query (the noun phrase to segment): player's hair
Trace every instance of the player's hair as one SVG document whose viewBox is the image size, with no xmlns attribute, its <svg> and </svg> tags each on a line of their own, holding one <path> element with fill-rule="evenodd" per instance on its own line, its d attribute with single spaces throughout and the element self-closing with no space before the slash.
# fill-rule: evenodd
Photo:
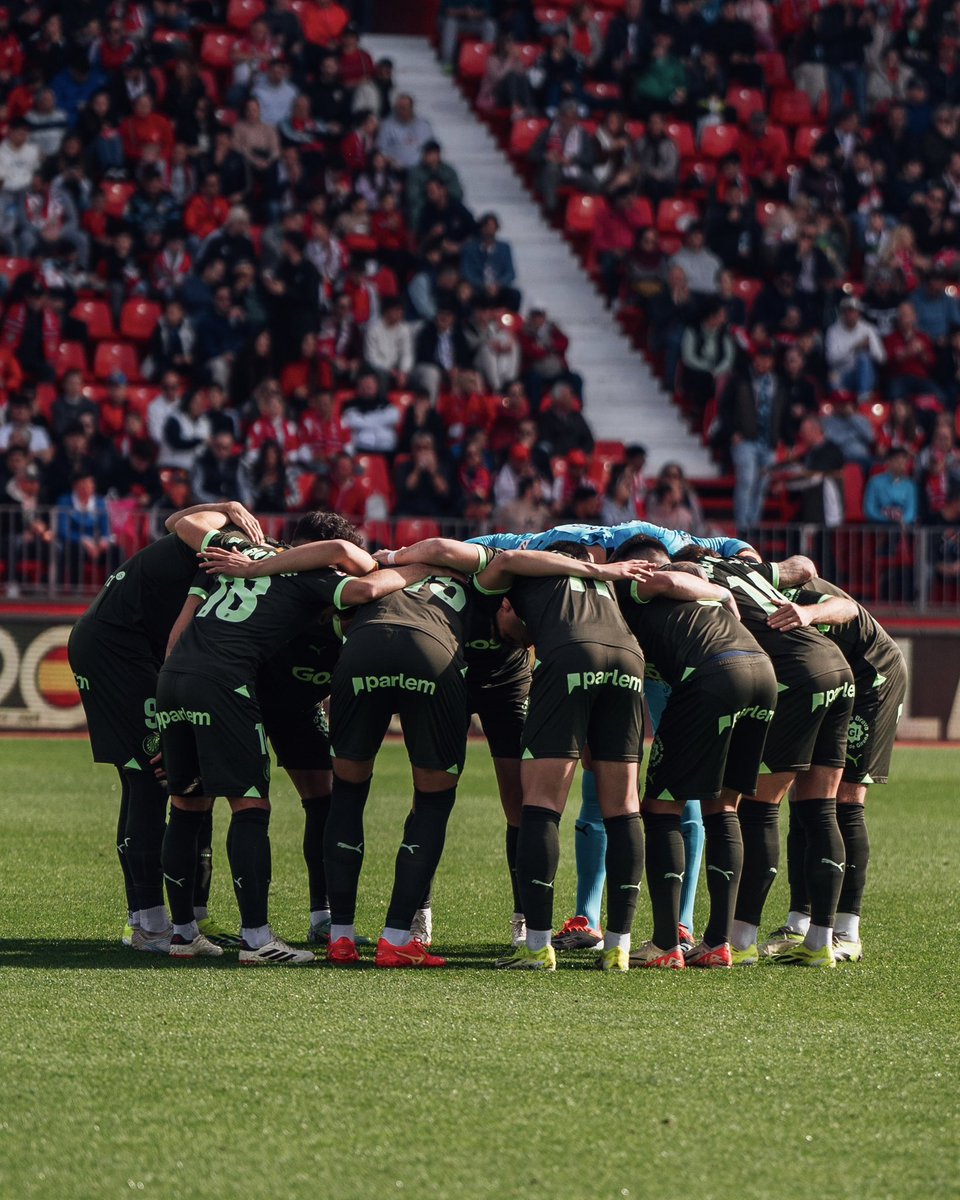
<svg viewBox="0 0 960 1200">
<path fill-rule="evenodd" d="M 682 561 L 674 561 L 665 564 L 658 569 L 661 571 L 678 571 L 690 574 L 705 580 L 707 579 L 707 573 L 702 567 L 695 563 Z"/>
<path fill-rule="evenodd" d="M 618 547 L 610 559 L 611 563 L 639 559 L 648 559 L 652 553 L 657 553 L 668 557 L 665 546 L 658 540 L 648 535 L 639 534 L 632 537 Z"/>
<path fill-rule="evenodd" d="M 364 539 L 357 529 L 341 515 L 323 510 L 315 510 L 302 515 L 294 527 L 290 540 L 292 545 L 336 539 L 347 541 L 362 548 L 364 544 Z"/>
<path fill-rule="evenodd" d="M 570 540 L 564 540 L 551 543 L 553 544 L 546 548 L 552 552 L 564 555 L 580 561 L 590 561 L 590 556 L 588 547 L 581 543 Z"/>
<path fill-rule="evenodd" d="M 708 556 L 709 551 L 704 547 L 691 544 L 684 547 L 672 557 L 672 562 L 691 562 L 696 563 Z"/>
</svg>

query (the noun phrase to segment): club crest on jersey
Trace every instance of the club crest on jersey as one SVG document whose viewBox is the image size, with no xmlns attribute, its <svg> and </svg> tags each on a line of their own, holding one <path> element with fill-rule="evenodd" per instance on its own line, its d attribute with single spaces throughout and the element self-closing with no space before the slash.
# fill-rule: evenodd
<svg viewBox="0 0 960 1200">
<path fill-rule="evenodd" d="M 868 739 L 870 731 L 869 723 L 861 714 L 852 719 L 848 728 L 848 733 L 847 738 L 849 746 L 855 748 L 862 746 Z"/>
<path fill-rule="evenodd" d="M 642 677 L 625 674 L 615 669 L 611 671 L 591 672 L 587 671 L 583 672 L 567 673 L 567 680 L 568 694 L 580 688 L 587 689 L 606 685 L 631 690 L 641 694 L 643 686 L 643 681 Z"/>
<path fill-rule="evenodd" d="M 158 733 L 152 733 L 143 738 L 142 746 L 144 753 L 152 757 L 160 750 L 160 738 Z"/>
<path fill-rule="evenodd" d="M 663 745 L 661 740 L 658 736 L 653 739 L 648 760 L 648 769 L 654 768 L 661 762 L 663 755 Z"/>
<path fill-rule="evenodd" d="M 395 675 L 352 677 L 353 690 L 355 695 L 365 691 L 370 692 L 382 689 L 396 689 L 432 695 L 436 692 L 436 681 L 411 677 L 401 674 Z"/>
</svg>

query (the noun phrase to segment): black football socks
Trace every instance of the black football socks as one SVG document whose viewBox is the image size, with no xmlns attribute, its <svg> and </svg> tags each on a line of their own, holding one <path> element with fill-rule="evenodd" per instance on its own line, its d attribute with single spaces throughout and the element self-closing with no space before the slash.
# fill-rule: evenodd
<svg viewBox="0 0 960 1200">
<path fill-rule="evenodd" d="M 351 783 L 334 777 L 330 806 L 324 834 L 324 861 L 332 925 L 351 926 L 354 922 L 357 892 L 364 854 L 364 808 L 369 794 L 372 777 L 360 783 Z"/>
<path fill-rule="evenodd" d="M 685 855 L 681 829 L 681 813 L 677 812 L 669 814 L 644 812 L 643 821 L 646 846 L 647 883 L 653 912 L 653 942 L 660 950 L 669 950 L 678 945 L 678 936 L 680 896 L 685 866 Z"/>
<path fill-rule="evenodd" d="M 638 901 L 644 864 L 644 843 L 643 830 L 639 812 L 604 819 L 607 841 L 605 860 L 607 889 L 607 912 L 606 931 L 617 934 L 630 934 Z"/>
<path fill-rule="evenodd" d="M 436 792 L 425 792 L 415 789 L 413 810 L 409 813 L 404 828 L 403 839 L 397 854 L 393 888 L 385 924 L 387 928 L 400 931 L 409 930 L 417 909 L 427 906 L 432 881 L 442 855 L 447 825 L 456 797 L 456 788 L 451 788 Z"/>
<path fill-rule="evenodd" d="M 710 904 L 710 913 L 703 940 L 708 947 L 715 947 L 730 941 L 735 908 L 743 866 L 744 850 L 739 820 L 735 812 L 719 812 L 703 816 L 705 835 L 706 878 Z"/>
</svg>

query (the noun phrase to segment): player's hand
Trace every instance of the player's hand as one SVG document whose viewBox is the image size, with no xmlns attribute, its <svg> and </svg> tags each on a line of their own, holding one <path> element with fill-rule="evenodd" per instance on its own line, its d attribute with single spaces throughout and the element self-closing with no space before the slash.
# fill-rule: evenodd
<svg viewBox="0 0 960 1200">
<path fill-rule="evenodd" d="M 221 574 L 237 578 L 250 578 L 255 577 L 255 562 L 237 551 L 210 546 L 198 554 L 200 561 L 201 568 L 211 575 Z"/>
<path fill-rule="evenodd" d="M 382 565 L 394 565 L 394 560 L 391 556 L 395 554 L 397 550 L 405 549 L 405 547 L 400 547 L 395 549 L 384 548 L 373 552 L 372 556 L 376 561 Z"/>
<path fill-rule="evenodd" d="M 256 545 L 263 545 L 265 536 L 259 521 L 241 504 L 235 501 L 231 501 L 226 504 L 224 512 L 230 522 L 238 527 L 251 542 Z"/>
<path fill-rule="evenodd" d="M 161 753 L 158 753 L 150 759 L 150 765 L 154 767 L 154 774 L 158 782 L 165 783 L 167 779 L 167 775 L 165 769 L 162 764 L 161 757 Z"/>
<path fill-rule="evenodd" d="M 770 627 L 782 631 L 788 631 L 809 626 L 812 622 L 815 611 L 814 606 L 804 606 L 788 601 L 778 602 L 777 611 L 767 618 L 767 622 Z"/>
<path fill-rule="evenodd" d="M 622 562 L 606 564 L 597 564 L 594 578 L 610 582 L 615 582 L 626 579 L 644 581 L 652 577 L 655 573 L 654 567 L 649 563 L 638 560 L 630 560 Z"/>
</svg>

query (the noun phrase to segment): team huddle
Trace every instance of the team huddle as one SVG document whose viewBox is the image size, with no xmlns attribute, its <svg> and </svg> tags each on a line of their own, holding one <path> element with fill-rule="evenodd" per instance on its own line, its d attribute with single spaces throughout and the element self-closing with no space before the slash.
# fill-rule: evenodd
<svg viewBox="0 0 960 1200">
<path fill-rule="evenodd" d="M 382 968 L 442 968 L 432 944 L 432 888 L 465 760 L 470 718 L 477 716 L 489 747 L 504 815 L 507 873 L 512 900 L 509 947 L 498 968 L 553 971 L 560 952 L 593 947 L 600 970 L 727 968 L 761 961 L 823 968 L 861 959 L 860 913 L 870 853 L 863 808 L 869 784 L 886 782 L 906 686 L 904 658 L 873 617 L 801 556 L 770 564 L 737 539 L 700 539 L 638 521 L 612 527 L 569 525 L 538 534 L 496 534 L 464 542 L 437 538 L 370 556 L 356 530 L 335 513 L 312 512 L 299 519 L 288 548 L 267 541 L 255 517 L 236 503 L 195 506 L 167 519 L 168 535 L 122 564 L 72 631 L 68 652 L 87 717 L 94 759 L 117 767 L 122 785 L 117 841 L 129 909 L 125 944 L 178 959 L 222 956 L 231 947 L 246 965 L 300 965 L 317 955 L 282 940 L 269 924 L 271 747 L 302 800 L 310 918 L 308 938 L 336 966 L 360 962 L 355 916 L 364 856 L 364 817 L 378 752 L 396 715 L 411 765 L 413 799 L 398 839 L 393 888 L 373 961 Z M 578 763 L 582 763 L 582 802 L 576 825 L 577 892 L 574 915 L 554 931 L 554 884 L 560 857 L 559 826 Z M 240 924 L 219 924 L 209 913 L 213 802 L 219 795 L 231 806 L 227 850 Z M 779 804 L 789 792 L 789 915 L 765 941 L 759 935 L 765 901 L 780 867 Z M 654 922 L 649 940 L 631 950 L 631 932 L 645 871 Z M 694 936 L 694 901 L 703 859 L 710 911 L 701 937 Z M 639 772 L 644 746 L 644 700 L 655 730 L 641 798 Z"/>
</svg>

